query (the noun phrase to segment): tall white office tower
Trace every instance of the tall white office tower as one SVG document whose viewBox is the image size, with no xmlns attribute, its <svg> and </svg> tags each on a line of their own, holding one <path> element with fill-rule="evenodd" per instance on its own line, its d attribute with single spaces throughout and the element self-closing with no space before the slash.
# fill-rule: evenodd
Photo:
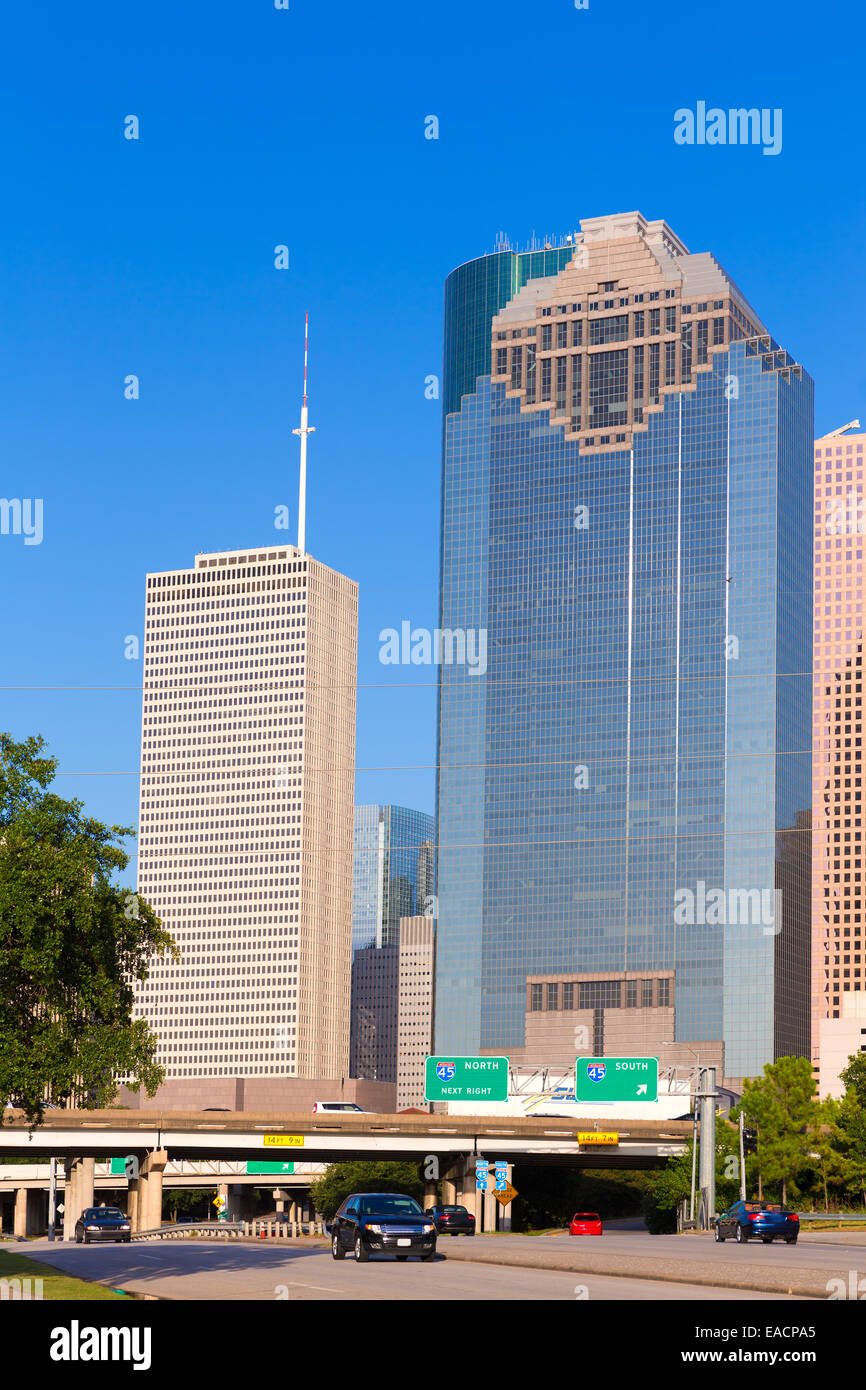
<svg viewBox="0 0 866 1390">
<path fill-rule="evenodd" d="M 138 888 L 178 942 L 179 961 L 160 960 L 137 992 L 136 1015 L 146 1016 L 159 1041 L 157 1060 L 194 1100 L 193 1078 L 323 1078 L 348 1076 L 352 915 L 352 867 L 357 649 L 357 584 L 292 546 L 197 555 L 193 568 L 147 576 Z"/>
</svg>

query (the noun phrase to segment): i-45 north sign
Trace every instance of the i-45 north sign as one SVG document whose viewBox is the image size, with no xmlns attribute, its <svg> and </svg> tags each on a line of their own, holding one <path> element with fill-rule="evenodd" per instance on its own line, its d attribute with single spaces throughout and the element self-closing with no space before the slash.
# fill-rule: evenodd
<svg viewBox="0 0 866 1390">
<path fill-rule="evenodd" d="M 425 1100 L 430 1101 L 500 1101 L 508 1099 L 508 1057 L 474 1057 L 443 1055 L 426 1058 L 425 1072 Z"/>
<path fill-rule="evenodd" d="M 596 1101 L 631 1102 L 657 1101 L 658 1093 L 658 1058 L 652 1057 L 577 1057 L 576 1062 L 576 1080 L 575 1099 L 579 1102 Z"/>
</svg>

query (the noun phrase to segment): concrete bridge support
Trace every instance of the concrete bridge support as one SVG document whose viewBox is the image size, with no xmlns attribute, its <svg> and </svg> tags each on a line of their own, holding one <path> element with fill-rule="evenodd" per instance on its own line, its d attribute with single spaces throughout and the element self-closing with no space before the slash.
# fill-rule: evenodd
<svg viewBox="0 0 866 1390">
<path fill-rule="evenodd" d="M 64 1164 L 66 1180 L 63 1200 L 64 1204 L 63 1221 L 63 1238 L 65 1242 L 75 1242 L 75 1226 L 84 1209 L 94 1205 L 94 1157 L 85 1156 L 67 1159 Z"/>
<path fill-rule="evenodd" d="M 45 1195 L 42 1191 L 20 1188 L 15 1191 L 14 1224 L 14 1234 L 19 1238 L 44 1234 L 47 1227 L 47 1204 Z"/>
<path fill-rule="evenodd" d="M 168 1152 L 164 1150 L 154 1150 L 146 1154 L 139 1167 L 139 1177 L 129 1183 L 129 1213 L 132 1231 L 139 1231 L 155 1229 L 162 1225 L 162 1197 L 164 1169 L 168 1161 Z"/>
</svg>

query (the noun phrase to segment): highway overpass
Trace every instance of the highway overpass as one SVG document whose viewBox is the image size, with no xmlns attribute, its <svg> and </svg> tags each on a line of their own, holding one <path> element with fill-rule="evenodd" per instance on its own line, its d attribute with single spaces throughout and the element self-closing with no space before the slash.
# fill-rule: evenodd
<svg viewBox="0 0 866 1390">
<path fill-rule="evenodd" d="M 35 1163 L 55 1156 L 65 1163 L 64 1233 L 70 1240 L 79 1211 L 94 1202 L 95 1161 L 126 1155 L 135 1160 L 127 1201 L 134 1230 L 148 1229 L 160 1225 L 163 1187 L 168 1162 L 288 1160 L 316 1163 L 368 1159 L 415 1162 L 428 1173 L 428 1200 L 434 1200 L 436 1177 L 442 1181 L 445 1200 L 477 1208 L 474 1173 L 476 1158 L 550 1166 L 633 1169 L 657 1166 L 684 1151 L 693 1131 L 691 1121 L 615 1120 L 575 1122 L 558 1118 L 412 1114 L 289 1114 L 119 1110 L 47 1111 L 40 1126 L 29 1124 L 21 1112 L 7 1111 L 0 1129 L 0 1160 L 21 1156 Z M 16 1228 L 38 1226 L 41 1194 L 22 1185 L 16 1208 Z M 481 1206 L 481 1219 L 489 1229 L 487 1210 L 494 1211 L 489 1198 Z"/>
</svg>

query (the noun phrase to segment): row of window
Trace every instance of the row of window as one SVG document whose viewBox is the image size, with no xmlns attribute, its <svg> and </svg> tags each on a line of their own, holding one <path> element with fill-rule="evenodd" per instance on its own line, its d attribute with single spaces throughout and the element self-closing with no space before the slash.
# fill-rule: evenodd
<svg viewBox="0 0 866 1390">
<path fill-rule="evenodd" d="M 534 982 L 530 984 L 530 1012 L 606 1008 L 666 1007 L 670 1005 L 670 991 L 671 979 L 667 978 L 635 980 L 565 981 Z"/>
</svg>

